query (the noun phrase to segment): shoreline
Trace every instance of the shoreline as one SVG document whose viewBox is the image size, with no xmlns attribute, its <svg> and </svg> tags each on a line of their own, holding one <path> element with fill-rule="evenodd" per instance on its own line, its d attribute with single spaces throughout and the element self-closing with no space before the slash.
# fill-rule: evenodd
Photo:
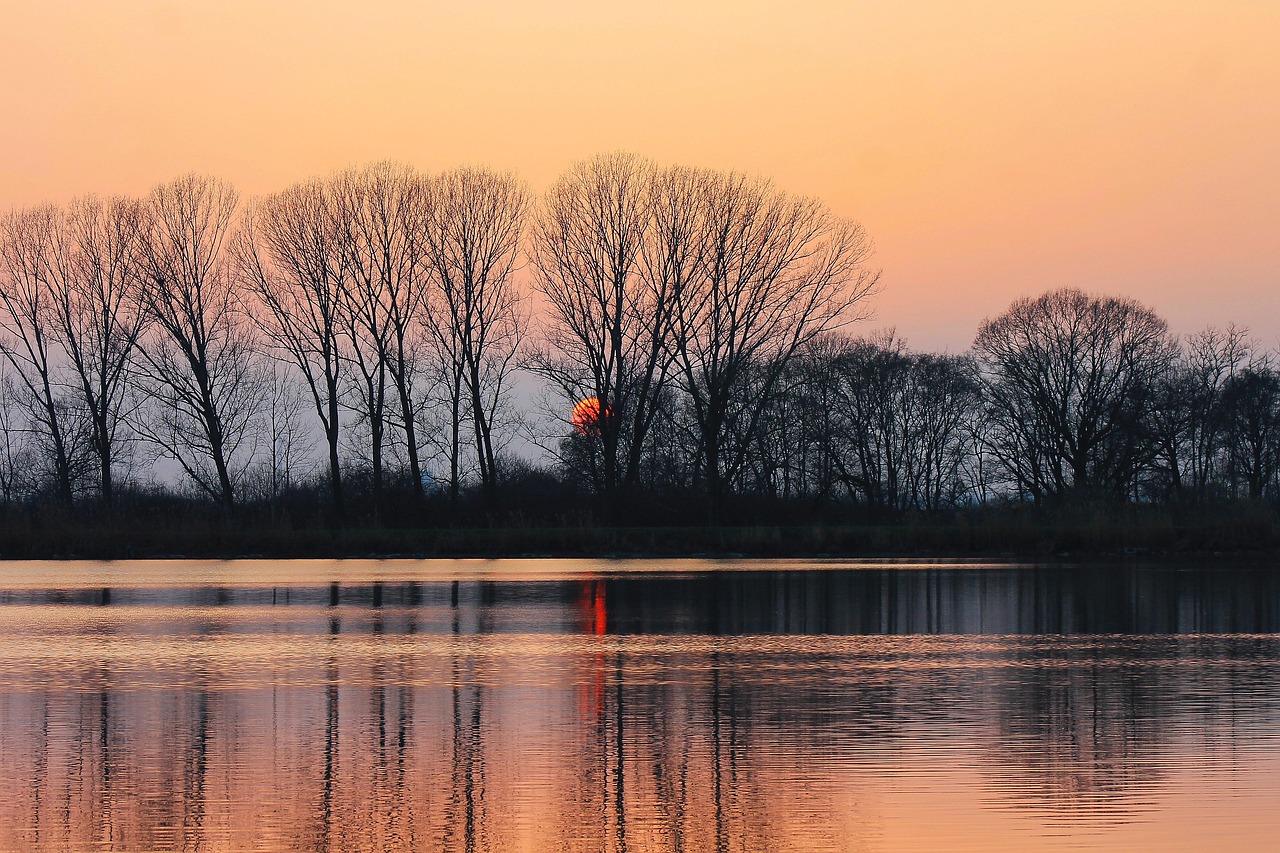
<svg viewBox="0 0 1280 853">
<path fill-rule="evenodd" d="M 268 527 L 222 523 L 185 523 L 143 531 L 123 530 L 115 524 L 57 524 L 0 527 L 0 560 L 305 559 L 709 559 L 798 559 L 975 560 L 1058 562 L 1086 559 L 1270 558 L 1280 555 L 1280 525 L 1270 518 L 1205 517 L 1179 524 L 1168 518 L 1076 522 L 1031 520 L 996 517 L 876 524 L 835 524 L 672 527 L 530 526 L 383 528 L 362 527 L 341 529 Z"/>
</svg>

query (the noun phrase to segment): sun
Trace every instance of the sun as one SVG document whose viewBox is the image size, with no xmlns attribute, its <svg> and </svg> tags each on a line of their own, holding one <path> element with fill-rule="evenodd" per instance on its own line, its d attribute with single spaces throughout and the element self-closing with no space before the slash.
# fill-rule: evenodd
<svg viewBox="0 0 1280 853">
<path fill-rule="evenodd" d="M 571 414 L 571 422 L 575 430 L 580 434 L 593 436 L 599 434 L 601 421 L 612 413 L 610 408 L 606 405 L 602 413 L 599 399 L 595 395 L 581 400 L 574 407 Z"/>
</svg>

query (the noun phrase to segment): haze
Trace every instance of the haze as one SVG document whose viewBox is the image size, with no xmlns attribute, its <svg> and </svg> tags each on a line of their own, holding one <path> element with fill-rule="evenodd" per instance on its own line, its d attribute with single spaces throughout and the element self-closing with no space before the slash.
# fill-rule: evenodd
<svg viewBox="0 0 1280 853">
<path fill-rule="evenodd" d="M 1158 310 L 1179 333 L 1234 320 L 1250 326 L 1264 345 L 1280 343 L 1280 156 L 1280 3 L 1158 2 L 1039 4 L 1020 2 L 653 2 L 621 6 L 566 0 L 539 3 L 305 2 L 9 2 L 0 18 L 0 208 L 67 199 L 85 192 L 136 194 L 189 169 L 218 174 L 251 196 L 354 163 L 394 157 L 430 171 L 469 163 L 515 169 L 540 191 L 570 162 L 603 151 L 627 148 L 660 161 L 766 173 L 789 190 L 820 196 L 840 213 L 863 221 L 875 241 L 884 284 L 873 326 L 896 326 L 915 348 L 964 350 L 982 317 L 999 313 L 1014 297 L 1064 285 L 1136 297 Z"/>
</svg>

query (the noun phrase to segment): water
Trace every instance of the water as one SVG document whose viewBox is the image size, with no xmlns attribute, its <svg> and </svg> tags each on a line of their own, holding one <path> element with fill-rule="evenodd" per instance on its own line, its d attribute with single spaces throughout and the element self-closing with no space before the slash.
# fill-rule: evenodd
<svg viewBox="0 0 1280 853">
<path fill-rule="evenodd" d="M 1280 571 L 1265 567 L 899 565 L 849 562 L 301 561 L 297 562 L 0 563 L 0 850 L 457 850 L 461 851 L 1274 850 L 1280 833 Z"/>
</svg>

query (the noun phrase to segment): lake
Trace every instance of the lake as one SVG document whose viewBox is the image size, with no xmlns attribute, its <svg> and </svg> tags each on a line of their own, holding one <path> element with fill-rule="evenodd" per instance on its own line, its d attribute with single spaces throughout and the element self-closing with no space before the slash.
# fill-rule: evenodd
<svg viewBox="0 0 1280 853">
<path fill-rule="evenodd" d="M 1029 565 L 852 561 L 546 560 L 477 561 L 0 562 L 0 850 L 638 851 L 1259 850 L 1275 844 L 1280 828 L 1280 571 L 1269 565 Z"/>
</svg>

